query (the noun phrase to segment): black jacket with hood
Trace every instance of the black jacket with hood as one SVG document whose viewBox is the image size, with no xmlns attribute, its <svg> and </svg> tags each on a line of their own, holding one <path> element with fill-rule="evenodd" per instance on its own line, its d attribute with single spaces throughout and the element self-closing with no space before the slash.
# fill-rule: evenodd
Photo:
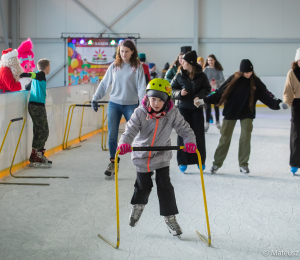
<svg viewBox="0 0 300 260">
<path fill-rule="evenodd" d="M 270 108 L 274 110 L 280 110 L 279 104 L 281 100 L 276 98 L 266 87 L 259 77 L 255 78 L 255 89 L 253 105 L 251 110 L 249 106 L 249 101 L 251 92 L 251 88 L 250 79 L 246 78 L 243 76 L 237 80 L 236 85 L 224 105 L 223 113 L 224 119 L 229 120 L 241 120 L 249 118 L 250 119 L 254 119 L 256 115 L 255 107 L 258 100 L 259 100 Z M 221 87 L 204 99 L 205 103 L 216 104 L 220 102 L 222 95 L 228 85 L 234 77 L 232 74 L 221 86 Z"/>
<path fill-rule="evenodd" d="M 175 106 L 179 108 L 188 109 L 194 109 L 198 108 L 194 104 L 194 100 L 197 96 L 200 99 L 204 99 L 211 91 L 211 87 L 207 77 L 203 72 L 201 66 L 197 64 L 196 67 L 196 72 L 193 79 L 191 80 L 188 75 L 187 71 L 182 68 L 180 70 L 173 79 L 171 83 L 172 89 L 172 97 L 175 101 Z M 181 96 L 181 90 L 184 89 L 189 93 L 185 96 Z"/>
</svg>

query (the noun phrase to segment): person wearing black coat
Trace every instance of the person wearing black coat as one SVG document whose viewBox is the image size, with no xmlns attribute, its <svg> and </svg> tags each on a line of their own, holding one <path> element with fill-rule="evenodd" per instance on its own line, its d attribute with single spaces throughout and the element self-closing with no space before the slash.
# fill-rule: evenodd
<svg viewBox="0 0 300 260">
<path fill-rule="evenodd" d="M 224 104 L 223 114 L 224 118 L 220 133 L 221 133 L 220 141 L 214 156 L 214 161 L 210 172 L 213 174 L 221 167 L 228 153 L 233 131 L 237 120 L 240 120 L 241 128 L 241 134 L 239 144 L 239 152 L 238 156 L 240 169 L 240 172 L 245 173 L 249 173 L 248 162 L 250 157 L 251 145 L 251 134 L 253 127 L 253 120 L 256 114 L 255 106 L 257 101 L 259 100 L 273 110 L 279 110 L 280 106 L 281 100 L 276 98 L 266 87 L 262 81 L 255 74 L 253 70 L 253 66 L 250 60 L 245 59 L 241 61 L 240 67 L 240 71 L 231 76 L 222 84 L 220 88 L 204 99 L 205 103 L 220 105 Z"/>
<path fill-rule="evenodd" d="M 172 97 L 175 102 L 175 106 L 177 107 L 184 118 L 190 125 L 194 131 L 196 138 L 197 148 L 199 151 L 201 156 L 203 171 L 205 168 L 206 153 L 205 144 L 204 119 L 203 112 L 203 107 L 197 102 L 203 99 L 212 91 L 207 76 L 202 72 L 202 68 L 197 62 L 197 53 L 193 51 L 186 53 L 183 57 L 182 65 L 178 73 L 176 74 L 171 83 L 172 89 Z M 199 168 L 197 154 L 189 154 L 180 149 L 177 153 L 177 158 L 179 169 L 184 173 L 189 165 L 197 164 Z M 183 139 L 178 135 L 177 144 L 179 146 L 183 146 Z"/>
</svg>

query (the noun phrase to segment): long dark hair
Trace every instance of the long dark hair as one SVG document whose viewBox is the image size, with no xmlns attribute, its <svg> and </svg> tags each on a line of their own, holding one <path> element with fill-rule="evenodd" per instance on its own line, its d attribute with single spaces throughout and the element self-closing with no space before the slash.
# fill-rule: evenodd
<svg viewBox="0 0 300 260">
<path fill-rule="evenodd" d="M 130 62 L 130 66 L 136 68 L 139 66 L 140 62 L 138 58 L 138 53 L 136 47 L 133 42 L 129 39 L 125 39 L 125 40 L 121 42 L 121 43 L 118 47 L 116 56 L 115 65 L 117 67 L 121 67 L 124 62 L 122 58 L 121 59 L 120 51 L 120 47 L 123 46 L 127 47 L 128 48 L 132 51 L 134 51 L 132 55 L 131 54 Z"/>
<path fill-rule="evenodd" d="M 187 71 L 189 70 L 184 70 L 182 65 L 180 65 L 177 71 L 178 74 L 181 70 L 185 72 L 190 79 L 193 80 L 193 79 L 196 74 L 197 70 L 195 66 L 192 66 L 192 72 Z"/>
<path fill-rule="evenodd" d="M 299 68 L 298 63 L 298 61 L 296 61 L 291 64 L 291 68 L 294 70 L 298 68 Z"/>
<path fill-rule="evenodd" d="M 243 72 L 237 71 L 239 72 L 234 73 L 234 77 L 233 78 L 228 84 L 226 88 L 221 97 L 220 101 L 218 105 L 226 104 L 228 98 L 236 86 L 236 84 L 239 78 L 240 78 L 243 76 Z M 249 107 L 252 111 L 253 110 L 254 100 L 254 95 L 256 87 L 255 86 L 255 80 L 258 78 L 254 72 L 254 70 L 250 78 L 250 83 L 251 89 L 249 101 Z"/>
<path fill-rule="evenodd" d="M 174 62 L 170 67 L 171 68 L 175 65 L 177 67 L 181 66 L 180 65 L 179 60 L 180 55 L 183 55 L 185 53 L 181 52 L 177 57 L 175 61 Z"/>
<path fill-rule="evenodd" d="M 206 60 L 204 65 L 203 66 L 203 71 L 205 67 L 209 66 L 208 62 L 208 58 L 211 58 L 215 60 L 215 69 L 219 71 L 223 71 L 223 67 L 222 66 L 215 56 L 216 55 L 210 54 Z"/>
</svg>

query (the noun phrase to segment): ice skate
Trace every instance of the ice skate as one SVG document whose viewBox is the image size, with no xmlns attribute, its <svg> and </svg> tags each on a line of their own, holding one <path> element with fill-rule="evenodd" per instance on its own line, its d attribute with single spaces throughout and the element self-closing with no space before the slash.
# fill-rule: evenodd
<svg viewBox="0 0 300 260">
<path fill-rule="evenodd" d="M 211 174 L 215 174 L 219 168 L 218 166 L 214 165 L 213 165 L 210 171 L 211 171 Z"/>
<path fill-rule="evenodd" d="M 216 123 L 217 130 L 218 128 L 220 131 L 221 127 L 220 122 L 218 120 Z"/>
<path fill-rule="evenodd" d="M 207 132 L 209 128 L 209 124 L 211 123 L 207 122 L 206 121 L 205 128 L 205 132 Z"/>
<path fill-rule="evenodd" d="M 185 172 L 187 168 L 187 165 L 180 165 L 179 168 L 182 173 L 186 173 Z"/>
<path fill-rule="evenodd" d="M 48 168 L 52 167 L 52 161 L 49 161 L 43 154 L 45 150 L 39 151 L 38 152 L 36 148 L 35 150 L 33 147 L 32 152 L 29 160 L 30 162 L 29 167 L 44 168 Z"/>
<path fill-rule="evenodd" d="M 247 174 L 251 172 L 250 171 L 248 167 L 249 166 L 241 166 L 240 168 L 240 172 L 243 173 Z"/>
<path fill-rule="evenodd" d="M 291 167 L 291 173 L 292 171 L 293 175 L 296 175 L 297 170 L 298 172 L 298 167 Z"/>
<path fill-rule="evenodd" d="M 104 174 L 105 174 L 105 179 L 110 180 L 108 179 L 113 179 L 115 175 L 115 164 L 114 162 L 110 162 L 107 168 L 107 169 Z M 120 162 L 120 158 L 118 158 L 118 163 Z M 118 166 L 118 171 L 119 169 L 119 164 Z"/>
<path fill-rule="evenodd" d="M 145 205 L 141 204 L 137 204 L 133 205 L 130 216 L 129 220 L 129 224 L 131 227 L 135 227 L 137 224 L 140 218 L 145 207 Z"/>
<path fill-rule="evenodd" d="M 204 171 L 206 167 L 205 165 L 202 165 L 202 170 Z M 197 165 L 198 169 L 200 169 L 198 163 Z"/>
<path fill-rule="evenodd" d="M 176 216 L 174 215 L 169 215 L 171 216 L 166 216 L 164 217 L 165 221 L 165 222 L 167 225 L 167 227 L 170 233 L 174 236 L 178 236 L 180 238 L 181 233 L 182 235 L 182 230 L 176 220 Z"/>
</svg>

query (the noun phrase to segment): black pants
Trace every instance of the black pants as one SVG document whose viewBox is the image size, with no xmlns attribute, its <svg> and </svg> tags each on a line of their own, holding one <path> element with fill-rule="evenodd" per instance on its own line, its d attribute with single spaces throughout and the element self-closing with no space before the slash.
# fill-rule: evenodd
<svg viewBox="0 0 300 260">
<path fill-rule="evenodd" d="M 292 116 L 291 122 L 290 143 L 290 166 L 292 167 L 296 167 L 300 168 L 300 98 L 294 98 L 291 110 Z"/>
<path fill-rule="evenodd" d="M 211 104 L 205 104 L 206 116 L 206 122 L 209 122 L 210 118 L 212 118 L 211 113 Z M 216 121 L 219 122 L 219 114 L 220 114 L 219 110 L 219 106 L 214 105 L 214 106 Z"/>
<path fill-rule="evenodd" d="M 171 184 L 169 170 L 169 166 L 162 168 L 156 170 L 156 178 L 155 178 L 157 186 L 157 192 L 159 200 L 160 210 L 160 215 L 164 216 L 168 216 L 178 214 L 178 212 L 173 185 Z M 151 176 L 153 172 L 146 172 L 142 173 L 137 171 L 137 178 L 134 186 L 135 188 L 133 196 L 130 204 L 142 204 L 146 205 L 153 186 L 153 182 L 152 181 Z"/>
<path fill-rule="evenodd" d="M 179 109 L 180 112 L 184 118 L 190 125 L 194 132 L 196 137 L 196 144 L 201 156 L 202 164 L 203 165 L 205 165 L 206 156 L 205 139 L 204 123 L 203 108 L 201 107 L 202 108 L 194 109 Z M 198 164 L 198 158 L 196 153 L 189 153 L 182 151 L 184 150 L 179 150 L 177 153 L 177 159 L 178 165 L 189 165 Z M 178 146 L 182 146 L 184 145 L 182 137 L 178 136 L 177 143 Z"/>
</svg>

